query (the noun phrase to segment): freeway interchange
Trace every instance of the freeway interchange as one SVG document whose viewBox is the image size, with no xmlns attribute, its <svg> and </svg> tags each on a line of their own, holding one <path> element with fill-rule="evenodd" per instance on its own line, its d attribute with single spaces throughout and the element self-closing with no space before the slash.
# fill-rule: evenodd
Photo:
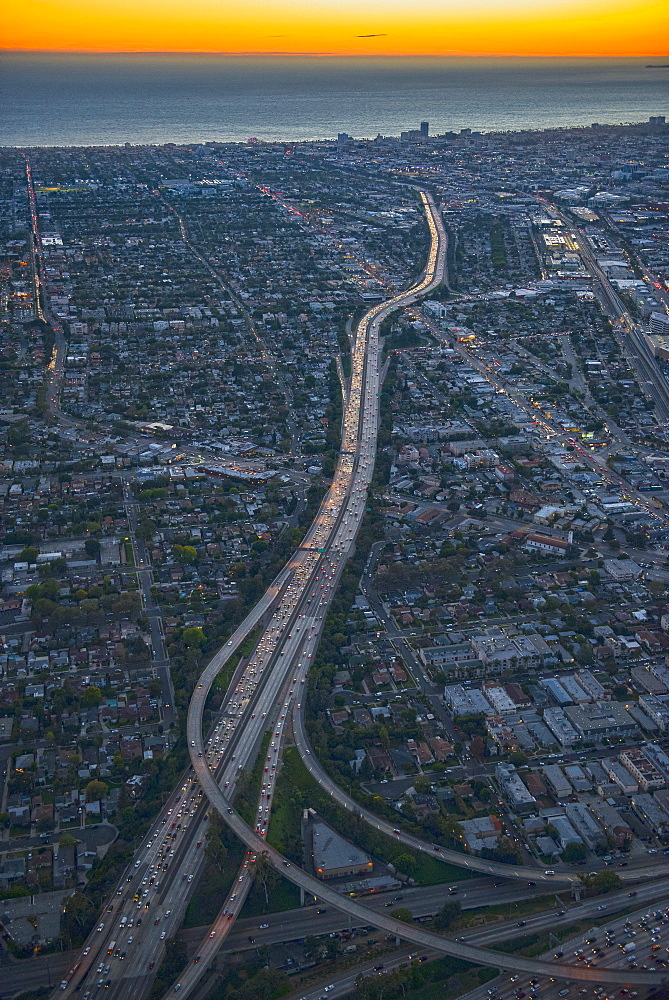
<svg viewBox="0 0 669 1000">
<path fill-rule="evenodd" d="M 259 856 L 304 890 L 339 909 L 360 925 L 371 924 L 425 948 L 494 967 L 572 979 L 656 985 L 660 977 L 649 972 L 590 969 L 498 953 L 465 941 L 454 941 L 399 921 L 340 894 L 290 862 L 265 842 L 286 725 L 292 724 L 300 752 L 315 777 L 341 805 L 408 846 L 487 874 L 565 884 L 565 877 L 558 879 L 535 869 L 516 869 L 442 850 L 400 833 L 343 794 L 313 759 L 303 728 L 302 715 L 306 677 L 319 640 L 325 615 L 355 541 L 364 512 L 376 451 L 381 376 L 379 334 L 382 321 L 396 309 L 409 305 L 441 283 L 446 267 L 446 238 L 439 212 L 429 192 L 419 191 L 431 235 L 428 259 L 423 275 L 413 287 L 369 309 L 359 321 L 351 354 L 351 379 L 344 401 L 341 449 L 333 480 L 301 545 L 250 614 L 202 672 L 188 708 L 187 733 L 192 767 L 174 792 L 133 859 L 57 995 L 65 999 L 84 989 L 82 1000 L 96 999 L 101 988 L 107 987 L 113 1000 L 127 1000 L 148 991 L 166 938 L 172 937 L 181 923 L 195 880 L 202 870 L 208 806 L 215 808 L 248 850 L 230 893 L 194 958 L 170 992 L 179 990 L 184 997 L 196 986 L 231 929 L 252 883 L 253 864 Z M 206 699 L 219 673 L 244 640 L 261 627 L 262 631 L 249 660 L 240 659 L 211 733 L 205 738 L 202 731 Z M 232 808 L 235 785 L 241 771 L 253 765 L 265 732 L 270 734 L 255 818 L 250 825 Z"/>
</svg>

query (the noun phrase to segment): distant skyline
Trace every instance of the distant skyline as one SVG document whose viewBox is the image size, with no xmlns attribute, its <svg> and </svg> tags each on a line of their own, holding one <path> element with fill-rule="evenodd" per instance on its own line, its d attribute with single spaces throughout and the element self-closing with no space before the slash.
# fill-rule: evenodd
<svg viewBox="0 0 669 1000">
<path fill-rule="evenodd" d="M 651 3 L 640 0 L 444 0 L 368 0 L 363 4 L 349 0 L 244 0 L 191 0 L 186 4 L 181 0 L 6 0 L 0 42 L 3 50 L 70 52 L 197 52 L 237 54 L 507 56 L 600 57 L 667 57 L 669 53 L 669 0 Z"/>
</svg>

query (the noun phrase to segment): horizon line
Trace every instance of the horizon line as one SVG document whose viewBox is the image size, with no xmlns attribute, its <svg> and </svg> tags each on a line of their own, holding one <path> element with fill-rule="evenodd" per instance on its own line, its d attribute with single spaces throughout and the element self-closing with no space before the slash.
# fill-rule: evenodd
<svg viewBox="0 0 669 1000">
<path fill-rule="evenodd" d="M 549 60 L 566 59 L 582 60 L 623 59 L 633 60 L 652 59 L 669 59 L 669 52 L 653 52 L 641 54 L 602 53 L 584 54 L 565 53 L 557 54 L 505 52 L 496 53 L 455 51 L 427 53 L 423 52 L 387 52 L 381 53 L 278 50 L 249 50 L 193 49 L 189 50 L 169 49 L 79 49 L 9 48 L 0 45 L 0 54 L 75 56 L 79 55 L 150 56 L 197 56 L 218 55 L 232 57 L 295 57 L 310 58 L 419 59 L 450 58 L 473 59 L 541 59 Z"/>
</svg>

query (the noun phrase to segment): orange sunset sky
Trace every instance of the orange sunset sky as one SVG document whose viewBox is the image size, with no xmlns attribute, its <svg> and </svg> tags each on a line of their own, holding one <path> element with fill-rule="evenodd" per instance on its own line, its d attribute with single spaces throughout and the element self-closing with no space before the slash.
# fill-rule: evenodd
<svg viewBox="0 0 669 1000">
<path fill-rule="evenodd" d="M 414 0 L 174 0 L 5 0 L 0 37 L 0 47 L 7 49 L 66 51 L 156 52 L 299 53 L 346 55 L 410 55 L 661 56 L 669 54 L 669 0 L 648 3 L 641 0 Z"/>
</svg>

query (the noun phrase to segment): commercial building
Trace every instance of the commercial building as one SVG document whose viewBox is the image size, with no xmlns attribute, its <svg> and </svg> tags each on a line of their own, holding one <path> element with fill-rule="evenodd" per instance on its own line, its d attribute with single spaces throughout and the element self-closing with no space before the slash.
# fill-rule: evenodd
<svg viewBox="0 0 669 1000">
<path fill-rule="evenodd" d="M 669 336 L 669 314 L 657 311 L 651 313 L 649 320 L 649 329 L 651 334 Z"/>
<path fill-rule="evenodd" d="M 631 797 L 631 806 L 636 815 L 649 827 L 652 832 L 662 836 L 669 830 L 669 818 L 663 810 L 659 808 L 652 795 L 645 793 L 639 793 Z"/>
<path fill-rule="evenodd" d="M 536 800 L 530 792 L 516 771 L 514 765 L 499 763 L 495 769 L 495 775 L 510 806 L 517 812 L 528 812 L 536 805 Z"/>
<path fill-rule="evenodd" d="M 565 688 L 557 678 L 542 678 L 539 683 L 543 687 L 549 692 L 553 700 L 560 706 L 569 704 L 573 701 Z"/>
<path fill-rule="evenodd" d="M 592 787 L 592 782 L 580 765 L 574 763 L 565 765 L 564 770 L 567 778 L 576 792 L 583 792 L 590 791 Z"/>
<path fill-rule="evenodd" d="M 630 772 L 637 781 L 640 789 L 645 792 L 661 788 L 666 784 L 664 777 L 652 761 L 639 748 L 630 748 L 619 755 L 620 761 Z"/>
<path fill-rule="evenodd" d="M 614 758 L 604 758 L 601 762 L 602 766 L 611 780 L 620 788 L 625 795 L 631 795 L 638 792 L 638 782 L 621 762 Z"/>
<path fill-rule="evenodd" d="M 495 710 L 478 689 L 467 689 L 460 685 L 451 685 L 444 688 L 444 700 L 454 717 L 461 717 L 480 714 L 495 715 Z"/>
<path fill-rule="evenodd" d="M 321 821 L 315 821 L 312 825 L 312 853 L 314 866 L 317 876 L 322 879 L 335 878 L 349 875 L 368 874 L 372 871 L 373 863 L 370 857 L 364 852 L 346 840 Z"/>
<path fill-rule="evenodd" d="M 589 695 L 591 699 L 597 701 L 604 700 L 607 695 L 607 691 L 601 684 L 592 674 L 589 670 L 582 669 L 576 672 L 574 676 L 583 690 Z"/>
<path fill-rule="evenodd" d="M 669 706 L 657 696 L 653 694 L 644 694 L 639 697 L 638 704 L 643 710 L 657 725 L 661 732 L 665 732 L 669 731 Z"/>
<path fill-rule="evenodd" d="M 563 709 L 555 707 L 556 708 L 545 708 L 543 715 L 543 721 L 562 746 L 571 746 L 579 740 L 579 735 L 567 718 Z"/>
<path fill-rule="evenodd" d="M 620 702 L 608 701 L 606 702 L 580 706 L 570 706 L 565 709 L 565 714 L 573 727 L 583 740 L 598 741 L 605 737 L 631 735 L 638 731 L 636 723 L 625 707 Z"/>
<path fill-rule="evenodd" d="M 583 688 L 575 677 L 570 675 L 564 675 L 559 678 L 559 682 L 561 686 L 567 693 L 571 701 L 577 704 L 591 702 L 592 698 Z"/>
<path fill-rule="evenodd" d="M 491 629 L 471 637 L 472 648 L 483 663 L 490 667 L 492 673 L 500 673 L 512 670 L 521 670 L 534 669 L 543 665 L 545 660 L 552 656 L 550 648 L 541 636 L 537 633 L 509 638 L 499 629 Z"/>
<path fill-rule="evenodd" d="M 495 848 L 502 832 L 502 824 L 497 816 L 487 816 L 463 821 L 461 824 L 463 839 L 469 851 L 478 855 L 484 849 Z"/>
<path fill-rule="evenodd" d="M 471 646 L 468 642 L 427 647 L 419 651 L 419 657 L 426 666 L 433 666 L 445 671 L 454 676 L 463 678 L 475 675 L 480 672 L 481 664 Z"/>
<path fill-rule="evenodd" d="M 607 574 L 613 578 L 616 582 L 624 582 L 636 579 L 641 575 L 642 569 L 637 563 L 630 559 L 606 559 L 604 562 L 604 568 Z"/>
<path fill-rule="evenodd" d="M 547 765 L 541 770 L 550 789 L 557 800 L 562 800 L 570 796 L 572 792 L 572 788 L 570 783 L 567 779 L 558 765 Z"/>
<path fill-rule="evenodd" d="M 632 839 L 632 830 L 615 807 L 604 801 L 594 801 L 590 807 L 593 814 L 607 836 L 611 837 L 617 847 L 626 846 Z"/>
<path fill-rule="evenodd" d="M 568 803 L 565 807 L 565 813 L 570 822 L 586 844 L 591 850 L 605 839 L 605 835 L 599 824 L 587 805 L 578 801 L 577 803 Z"/>
<path fill-rule="evenodd" d="M 533 533 L 526 535 L 522 546 L 528 549 L 542 552 L 552 555 L 564 555 L 569 547 L 569 543 L 560 539 L 538 534 Z"/>
<path fill-rule="evenodd" d="M 566 815 L 560 813 L 558 814 L 545 814 L 544 817 L 556 830 L 559 843 L 562 850 L 572 843 L 582 843 L 582 839 Z"/>
<path fill-rule="evenodd" d="M 515 714 L 517 711 L 517 707 L 504 688 L 499 684 L 492 682 L 487 682 L 483 687 L 486 699 L 493 705 L 497 712 L 501 715 Z"/>
</svg>

